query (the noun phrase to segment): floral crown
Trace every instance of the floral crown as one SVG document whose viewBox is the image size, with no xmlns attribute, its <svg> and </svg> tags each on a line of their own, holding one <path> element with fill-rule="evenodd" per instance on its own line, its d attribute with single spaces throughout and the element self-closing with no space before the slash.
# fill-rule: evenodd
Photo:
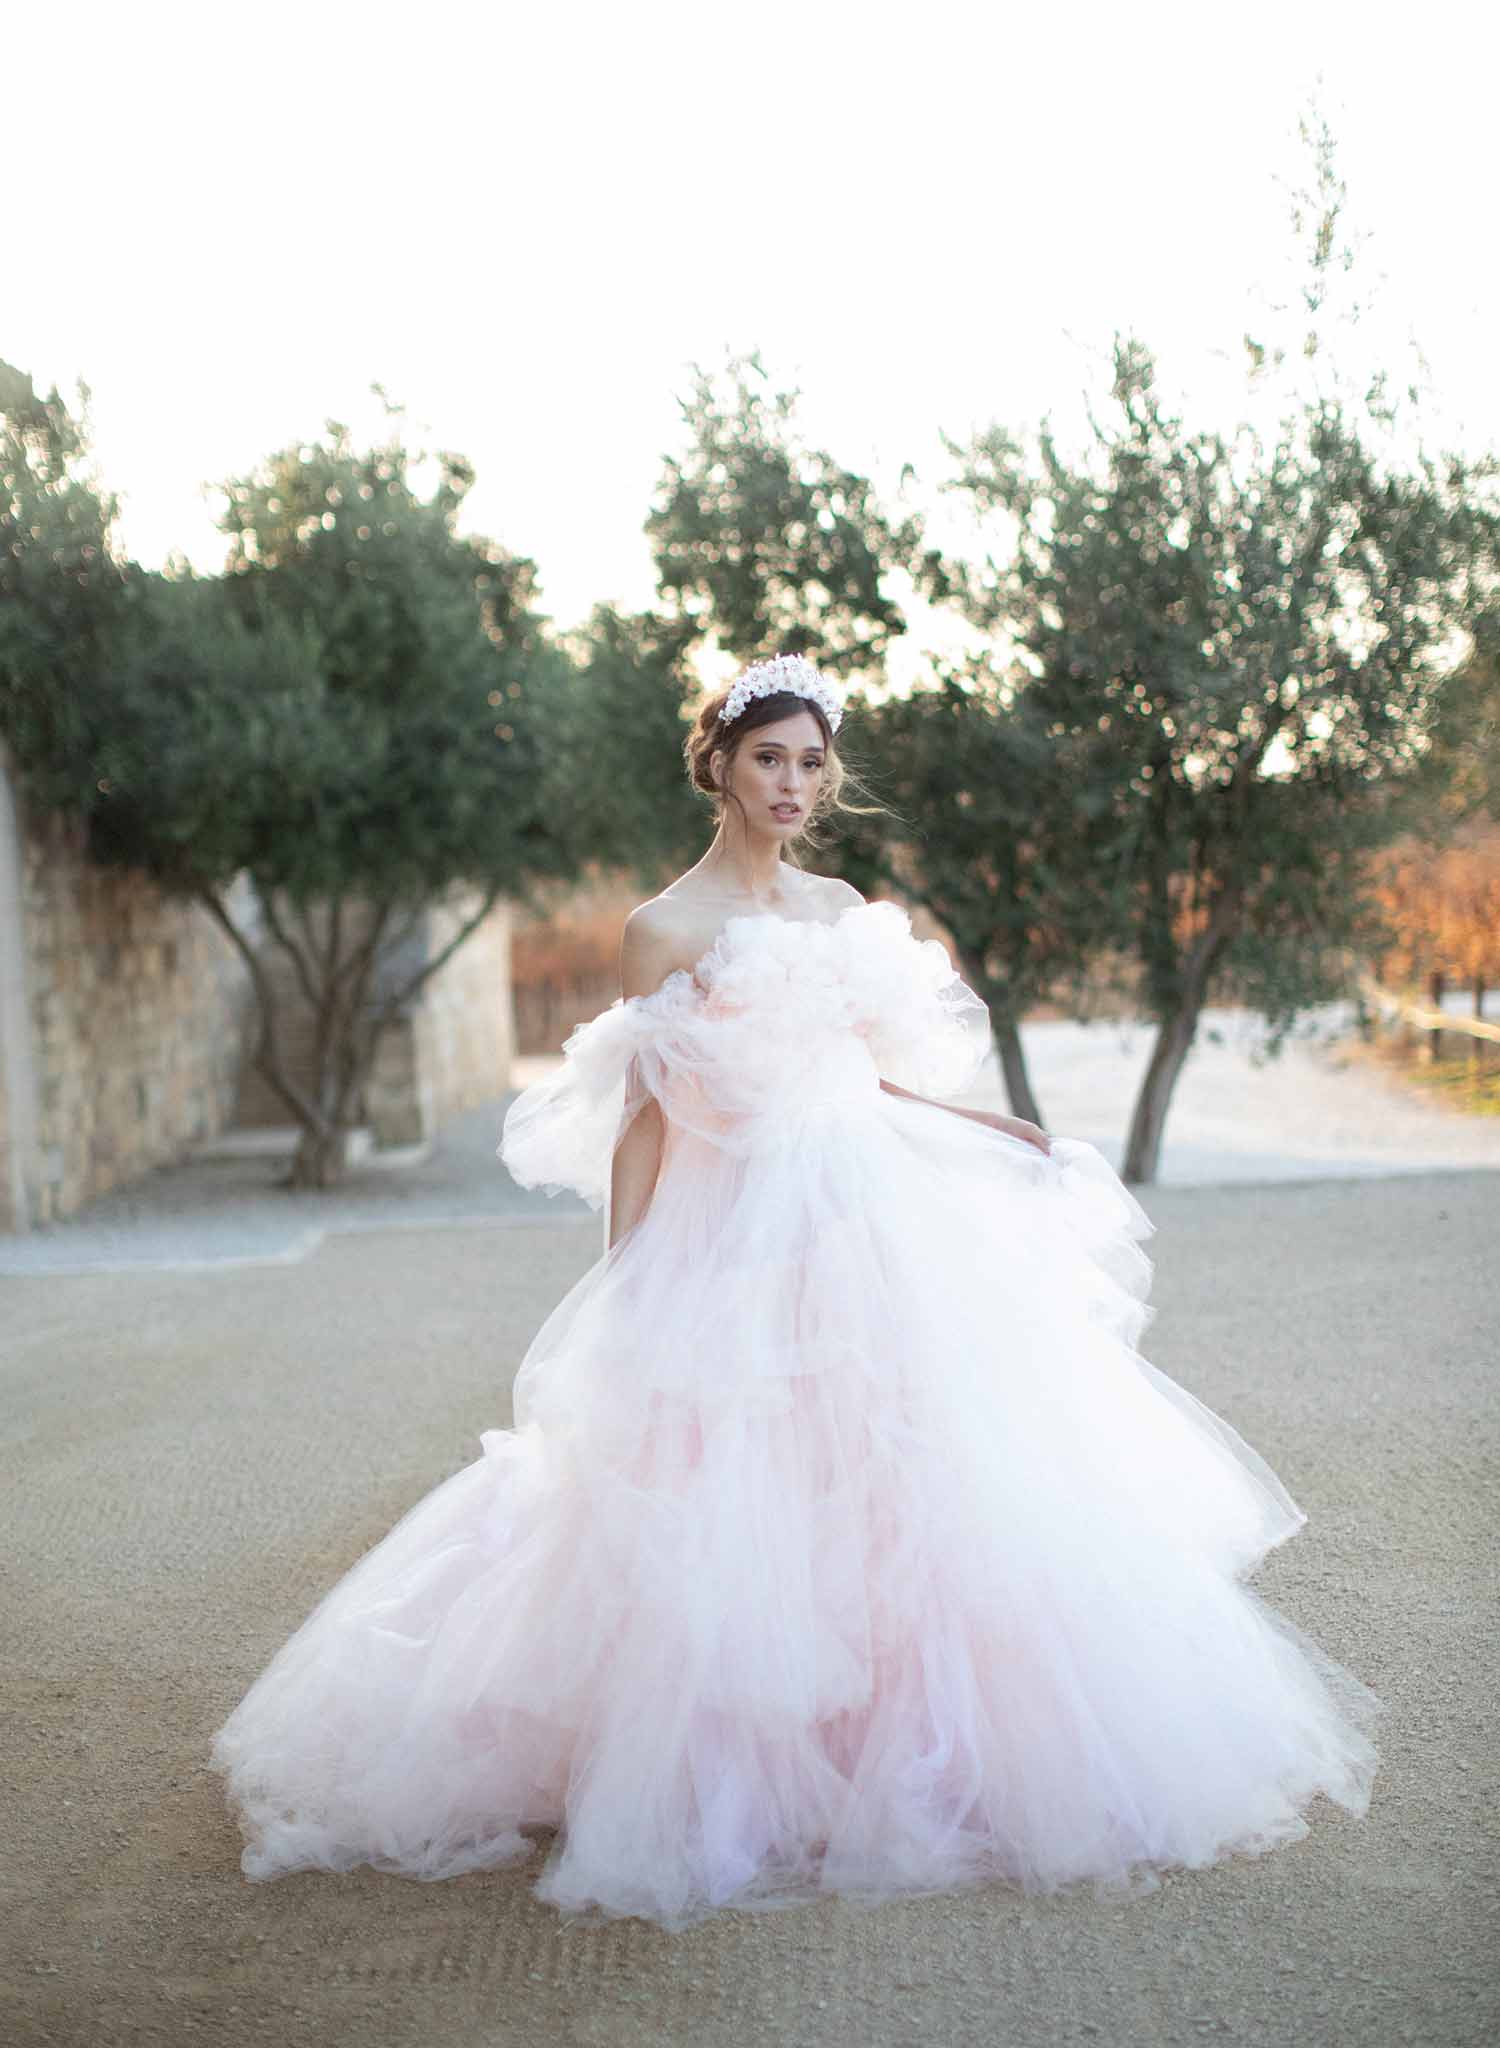
<svg viewBox="0 0 1500 2048">
<path fill-rule="evenodd" d="M 842 695 L 803 655 L 783 654 L 749 666 L 742 670 L 731 687 L 718 717 L 718 723 L 729 724 L 738 718 L 752 700 L 782 692 L 790 692 L 816 703 L 826 716 L 831 730 L 837 731 L 843 715 Z"/>
</svg>

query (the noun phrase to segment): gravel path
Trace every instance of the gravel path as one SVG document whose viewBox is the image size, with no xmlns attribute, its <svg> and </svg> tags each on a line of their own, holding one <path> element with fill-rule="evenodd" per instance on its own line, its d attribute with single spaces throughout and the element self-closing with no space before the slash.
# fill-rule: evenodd
<svg viewBox="0 0 1500 2048">
<path fill-rule="evenodd" d="M 541 1212 L 490 1172 L 476 1213 L 457 1143 L 410 1182 L 340 1198 L 340 1229 L 287 1255 L 272 1233 L 246 1247 L 186 1189 L 160 1212 L 113 1224 L 123 1271 L 39 1265 L 0 1282 L 8 1594 L 0 1629 L 7 1819 L 0 1887 L 0 2036 L 17 2044 L 329 2043 L 329 2048 L 659 2048 L 880 2048 L 1236 2041 L 1262 2048 L 1344 2048 L 1351 2042 L 1466 2048 L 1496 2038 L 1497 1876 L 1496 1354 L 1500 1317 L 1500 1181 L 1481 1171 L 1152 1192 L 1158 1279 L 1150 1354 L 1262 1449 L 1311 1517 L 1308 1529 L 1266 1561 L 1259 1587 L 1388 1701 L 1375 1803 L 1363 1824 L 1321 1806 L 1308 1837 L 1267 1857 L 1171 1878 L 1147 1897 L 1104 1907 L 1087 1895 L 1030 1901 L 1004 1887 L 862 1911 L 840 1901 L 770 1916 L 732 1914 L 676 1937 L 636 1921 L 572 1929 L 530 1897 L 525 1868 L 427 1886 L 365 1872 L 249 1886 L 204 1753 L 211 1731 L 315 1598 L 425 1490 L 477 1455 L 479 1430 L 507 1420 L 510 1377 L 541 1317 L 600 1250 L 598 1218 Z M 150 1249 L 190 1256 L 218 1231 L 203 1265 L 161 1270 Z"/>
</svg>

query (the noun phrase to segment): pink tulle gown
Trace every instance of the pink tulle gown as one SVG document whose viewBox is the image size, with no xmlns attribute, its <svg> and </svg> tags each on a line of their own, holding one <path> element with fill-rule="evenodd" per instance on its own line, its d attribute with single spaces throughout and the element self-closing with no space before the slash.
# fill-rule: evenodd
<svg viewBox="0 0 1500 2048">
<path fill-rule="evenodd" d="M 1315 1794 L 1363 1813 L 1377 1761 L 1369 1730 L 1382 1702 L 1243 1581 L 1306 1518 L 1268 1466 L 1229 1426 L 1135 1350 L 1149 1314 L 1145 1214 L 1092 1146 L 1058 1139 L 1050 1155 L 945 1109 L 882 1091 L 882 1076 L 928 1097 L 954 1097 L 973 1081 L 990 1041 L 986 1007 L 894 903 L 875 900 L 823 923 L 735 915 L 702 961 L 575 1029 L 560 1067 L 510 1104 L 499 1154 L 519 1182 L 606 1201 L 614 1142 L 649 1090 L 663 1105 L 668 1138 L 647 1212 L 563 1297 L 534 1336 L 515 1385 L 515 1429 L 485 1432 L 480 1457 L 428 1493 L 328 1594 L 260 1675 L 213 1741 L 253 1878 L 366 1865 L 427 1880 L 492 1867 L 532 1852 L 525 1828 L 556 1828 L 536 1892 L 571 1916 L 638 1915 L 678 1929 L 720 1908 L 781 1906 L 833 1892 L 864 1901 L 983 1883 L 1151 1888 L 1157 1867 L 1202 1865 L 1301 1838 Z"/>
</svg>

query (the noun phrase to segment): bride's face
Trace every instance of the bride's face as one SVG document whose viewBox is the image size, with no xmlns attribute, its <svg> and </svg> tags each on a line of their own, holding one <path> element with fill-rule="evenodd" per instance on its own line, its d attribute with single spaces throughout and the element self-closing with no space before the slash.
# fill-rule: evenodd
<svg viewBox="0 0 1500 2048">
<path fill-rule="evenodd" d="M 749 829 L 789 839 L 803 828 L 825 771 L 825 748 L 821 730 L 811 712 L 801 711 L 752 731 L 738 748 L 728 775 L 728 786 L 743 805 Z"/>
</svg>

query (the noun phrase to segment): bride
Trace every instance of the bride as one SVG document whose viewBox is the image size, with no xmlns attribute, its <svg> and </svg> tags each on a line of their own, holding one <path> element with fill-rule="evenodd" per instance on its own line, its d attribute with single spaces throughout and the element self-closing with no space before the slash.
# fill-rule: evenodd
<svg viewBox="0 0 1500 2048">
<path fill-rule="evenodd" d="M 513 1428 L 485 1431 L 479 1457 L 429 1493 L 332 1588 L 256 1679 L 213 1741 L 251 1878 L 361 1865 L 428 1880 L 506 1864 L 551 1839 L 536 1893 L 570 1916 L 637 1915 L 680 1929 L 725 1906 L 769 1909 L 835 1893 L 865 1902 L 980 1883 L 1149 1889 L 1159 1870 L 1258 1854 L 1305 1835 L 1316 1796 L 1367 1811 L 1377 1697 L 1247 1584 L 1255 1565 L 1306 1521 L 1274 1472 L 1231 1426 L 1144 1358 L 1151 1223 L 1093 1147 L 963 1103 L 991 1044 L 987 1008 L 898 906 L 804 871 L 788 856 L 813 824 L 839 809 L 838 690 L 801 656 L 750 666 L 703 708 L 684 750 L 718 823 L 704 857 L 626 921 L 619 999 L 569 1035 L 559 1066 L 509 1105 L 499 1155 L 522 1185 L 575 1192 L 607 1215 L 606 1249 L 542 1321 L 515 1379 Z"/>
</svg>

